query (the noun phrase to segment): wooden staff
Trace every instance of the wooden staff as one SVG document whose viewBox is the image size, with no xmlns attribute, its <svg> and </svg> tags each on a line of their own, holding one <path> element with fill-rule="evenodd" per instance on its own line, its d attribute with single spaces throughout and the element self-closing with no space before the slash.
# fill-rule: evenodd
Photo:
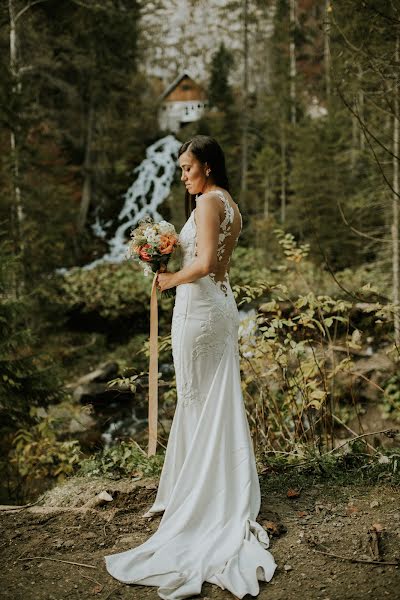
<svg viewBox="0 0 400 600">
<path fill-rule="evenodd" d="M 158 313 L 156 283 L 158 270 L 154 276 L 151 293 L 150 306 L 150 353 L 149 376 L 149 394 L 148 417 L 149 438 L 148 445 L 148 456 L 156 455 L 157 439 L 158 401 Z"/>
</svg>

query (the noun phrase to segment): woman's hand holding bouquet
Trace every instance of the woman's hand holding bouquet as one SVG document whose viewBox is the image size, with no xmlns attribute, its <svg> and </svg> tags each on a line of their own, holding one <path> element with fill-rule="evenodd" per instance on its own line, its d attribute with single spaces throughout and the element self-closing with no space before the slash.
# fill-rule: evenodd
<svg viewBox="0 0 400 600">
<path fill-rule="evenodd" d="M 145 276 L 153 272 L 158 274 L 157 279 L 157 287 L 162 293 L 175 286 L 174 281 L 174 274 L 166 272 L 168 262 L 173 252 L 179 243 L 177 234 L 173 225 L 165 221 L 155 222 L 149 217 L 145 217 L 139 223 L 138 227 L 131 232 L 131 239 L 129 246 L 128 255 L 141 263 L 144 267 L 144 272 Z M 171 292 L 164 295 L 171 295 Z"/>
</svg>

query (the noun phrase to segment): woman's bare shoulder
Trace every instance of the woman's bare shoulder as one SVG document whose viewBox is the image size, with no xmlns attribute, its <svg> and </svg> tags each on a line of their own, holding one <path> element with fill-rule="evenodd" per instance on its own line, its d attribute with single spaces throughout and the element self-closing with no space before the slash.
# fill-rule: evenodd
<svg viewBox="0 0 400 600">
<path fill-rule="evenodd" d="M 210 209 L 215 208 L 219 208 L 218 204 L 215 200 L 221 196 L 215 191 L 211 191 L 200 195 L 196 199 L 196 204 L 197 210 L 200 206 L 205 209 L 208 208 Z"/>
</svg>

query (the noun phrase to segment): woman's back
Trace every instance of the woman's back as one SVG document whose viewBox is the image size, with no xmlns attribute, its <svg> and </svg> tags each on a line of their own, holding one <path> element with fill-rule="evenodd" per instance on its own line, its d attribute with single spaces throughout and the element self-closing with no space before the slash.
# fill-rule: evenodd
<svg viewBox="0 0 400 600">
<path fill-rule="evenodd" d="M 242 228 L 242 217 L 237 205 L 232 199 L 228 192 L 220 190 L 213 190 L 207 194 L 215 196 L 216 202 L 221 201 L 221 212 L 220 229 L 217 253 L 217 266 L 210 275 L 211 279 L 227 294 L 227 286 L 229 279 L 229 271 L 231 258 L 238 241 Z M 201 202 L 202 195 L 196 199 Z"/>
</svg>

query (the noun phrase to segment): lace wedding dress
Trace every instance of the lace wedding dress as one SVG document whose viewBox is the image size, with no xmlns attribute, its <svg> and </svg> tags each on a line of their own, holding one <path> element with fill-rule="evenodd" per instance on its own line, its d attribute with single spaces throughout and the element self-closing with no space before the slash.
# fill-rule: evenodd
<svg viewBox="0 0 400 600">
<path fill-rule="evenodd" d="M 256 521 L 260 506 L 260 489 L 251 437 L 241 391 L 238 344 L 239 313 L 229 282 L 228 270 L 230 259 L 242 227 L 241 216 L 237 208 L 233 207 L 223 192 L 219 191 L 214 200 L 224 204 L 224 218 L 220 225 L 218 252 L 218 267 L 216 271 L 193 282 L 177 286 L 172 322 L 172 346 L 177 388 L 177 405 L 170 431 L 164 464 L 155 501 L 149 512 L 154 513 L 164 512 L 157 531 L 143 544 L 135 548 L 105 557 L 107 571 L 120 582 L 158 587 L 158 595 L 165 600 L 178 600 L 200 594 L 203 582 L 207 581 L 229 591 L 240 599 L 247 594 L 255 596 L 260 592 L 258 580 L 270 581 L 277 566 L 269 550 L 268 534 Z M 196 226 L 194 210 L 181 231 L 180 242 L 183 253 L 183 267 L 191 262 L 196 254 Z"/>
</svg>

